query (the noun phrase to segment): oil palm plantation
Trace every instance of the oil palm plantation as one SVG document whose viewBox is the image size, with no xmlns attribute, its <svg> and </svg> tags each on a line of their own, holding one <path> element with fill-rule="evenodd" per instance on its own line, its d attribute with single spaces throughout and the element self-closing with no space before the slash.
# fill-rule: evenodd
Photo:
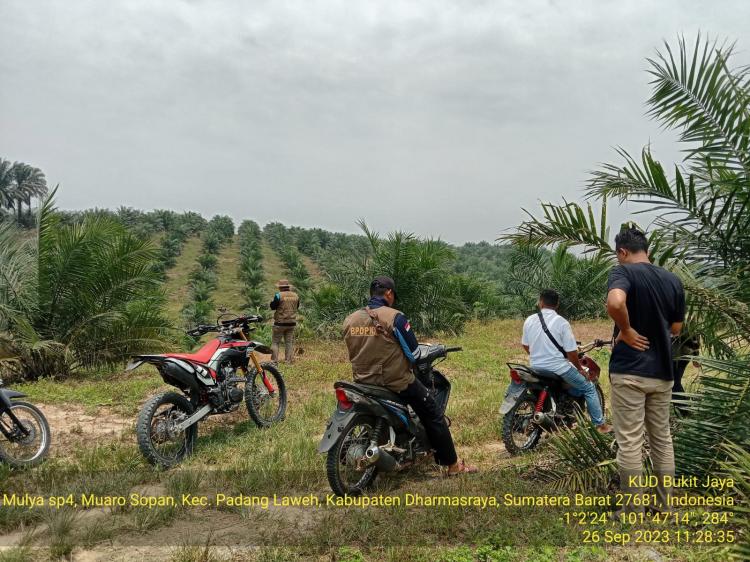
<svg viewBox="0 0 750 562">
<path fill-rule="evenodd" d="M 159 289 L 159 277 L 153 266 L 159 252 L 149 242 L 129 232 L 117 221 L 106 218 L 89 218 L 72 225 L 63 225 L 56 214 L 50 196 L 39 211 L 37 240 L 22 235 L 15 225 L 4 224 L 0 232 L 0 341 L 3 369 L 23 378 L 35 378 L 48 375 L 63 376 L 75 370 L 116 363 L 135 353 L 158 349 L 169 336 L 169 325 L 163 313 L 164 298 Z"/>
<path fill-rule="evenodd" d="M 686 329 L 703 337 L 704 352 L 716 358 L 704 362 L 706 368 L 697 395 L 690 405 L 694 415 L 679 425 L 675 439 L 678 470 L 698 475 L 716 470 L 726 458 L 724 444 L 730 440 L 747 450 L 750 446 L 750 379 L 747 353 L 750 340 L 750 67 L 733 64 L 734 44 L 714 42 L 699 36 L 692 45 L 680 38 L 675 46 L 667 44 L 649 62 L 652 91 L 648 104 L 648 115 L 665 127 L 675 129 L 684 148 L 684 160 L 665 167 L 646 146 L 637 157 L 619 149 L 620 163 L 608 164 L 593 173 L 587 191 L 589 205 L 544 203 L 541 216 L 530 215 L 508 239 L 535 246 L 576 245 L 604 259 L 614 260 L 606 218 L 607 199 L 641 205 L 641 211 L 658 214 L 649 226 L 653 259 L 681 276 L 687 291 L 689 307 Z M 594 209 L 597 203 L 602 207 L 599 217 Z"/>
</svg>

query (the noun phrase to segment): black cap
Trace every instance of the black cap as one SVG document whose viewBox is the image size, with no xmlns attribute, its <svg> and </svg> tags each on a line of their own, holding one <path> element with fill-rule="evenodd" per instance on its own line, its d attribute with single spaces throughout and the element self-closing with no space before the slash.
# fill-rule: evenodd
<svg viewBox="0 0 750 562">
<path fill-rule="evenodd" d="M 389 289 L 393 291 L 395 296 L 396 290 L 395 283 L 393 279 L 387 276 L 377 276 L 372 280 L 370 287 L 371 292 L 378 288 L 382 288 Z"/>
</svg>

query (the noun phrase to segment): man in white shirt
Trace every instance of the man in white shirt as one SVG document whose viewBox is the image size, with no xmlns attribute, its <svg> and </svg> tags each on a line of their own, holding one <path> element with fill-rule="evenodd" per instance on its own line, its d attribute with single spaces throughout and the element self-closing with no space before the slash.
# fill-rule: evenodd
<svg viewBox="0 0 750 562">
<path fill-rule="evenodd" d="M 588 412 L 594 424 L 601 433 L 608 433 L 613 430 L 605 421 L 601 405 L 595 386 L 588 378 L 588 374 L 580 362 L 577 350 L 578 346 L 569 322 L 556 312 L 559 305 L 559 296 L 556 291 L 548 289 L 541 291 L 538 305 L 541 313 L 530 315 L 526 320 L 523 327 L 522 345 L 530 357 L 531 367 L 536 370 L 551 372 L 559 376 L 570 385 L 573 394 L 585 397 Z M 552 338 L 544 331 L 543 321 Z"/>
</svg>

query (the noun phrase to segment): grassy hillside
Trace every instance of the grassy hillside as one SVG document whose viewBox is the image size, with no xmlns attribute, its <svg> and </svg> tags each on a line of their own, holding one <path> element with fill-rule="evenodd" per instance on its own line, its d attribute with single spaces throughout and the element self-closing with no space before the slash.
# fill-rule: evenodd
<svg viewBox="0 0 750 562">
<path fill-rule="evenodd" d="M 189 275 L 195 264 L 196 259 L 200 255 L 202 243 L 200 237 L 193 237 L 188 239 L 183 248 L 182 252 L 177 258 L 175 266 L 167 271 L 167 276 L 164 287 L 168 300 L 168 305 L 167 309 L 170 317 L 179 325 L 181 324 L 180 310 L 187 299 L 189 290 L 188 283 Z"/>
<path fill-rule="evenodd" d="M 262 245 L 263 253 L 263 265 L 266 277 L 266 285 L 270 301 L 274 293 L 277 291 L 276 284 L 279 280 L 288 276 L 280 259 L 268 243 L 264 241 Z"/>
<path fill-rule="evenodd" d="M 240 258 L 238 237 L 235 235 L 231 241 L 222 248 L 218 256 L 218 262 L 216 270 L 217 278 L 217 287 L 214 293 L 213 298 L 217 308 L 222 307 L 226 307 L 229 311 L 240 312 L 244 300 L 241 293 L 241 286 L 238 277 L 238 270 Z"/>
</svg>

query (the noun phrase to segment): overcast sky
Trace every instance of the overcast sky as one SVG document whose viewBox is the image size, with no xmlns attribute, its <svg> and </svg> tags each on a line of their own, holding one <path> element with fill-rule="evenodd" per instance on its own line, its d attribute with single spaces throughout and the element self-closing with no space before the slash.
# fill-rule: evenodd
<svg viewBox="0 0 750 562">
<path fill-rule="evenodd" d="M 538 201 L 579 198 L 589 170 L 602 161 L 618 161 L 612 150 L 617 144 L 635 152 L 651 140 L 657 155 L 668 161 L 678 158 L 673 138 L 643 116 L 649 91 L 645 60 L 663 42 L 683 33 L 692 40 L 698 30 L 738 40 L 741 59 L 747 59 L 750 2 L 665 0 L 511 1 L 313 1 L 1 0 L 0 5 L 0 157 L 38 165 L 60 189 L 58 203 L 61 208 L 111 207 L 168 208 L 283 223 L 356 232 L 355 220 L 361 216 L 376 230 L 402 229 L 458 242 L 493 238 L 521 220 L 521 208 L 538 209 Z"/>
</svg>

